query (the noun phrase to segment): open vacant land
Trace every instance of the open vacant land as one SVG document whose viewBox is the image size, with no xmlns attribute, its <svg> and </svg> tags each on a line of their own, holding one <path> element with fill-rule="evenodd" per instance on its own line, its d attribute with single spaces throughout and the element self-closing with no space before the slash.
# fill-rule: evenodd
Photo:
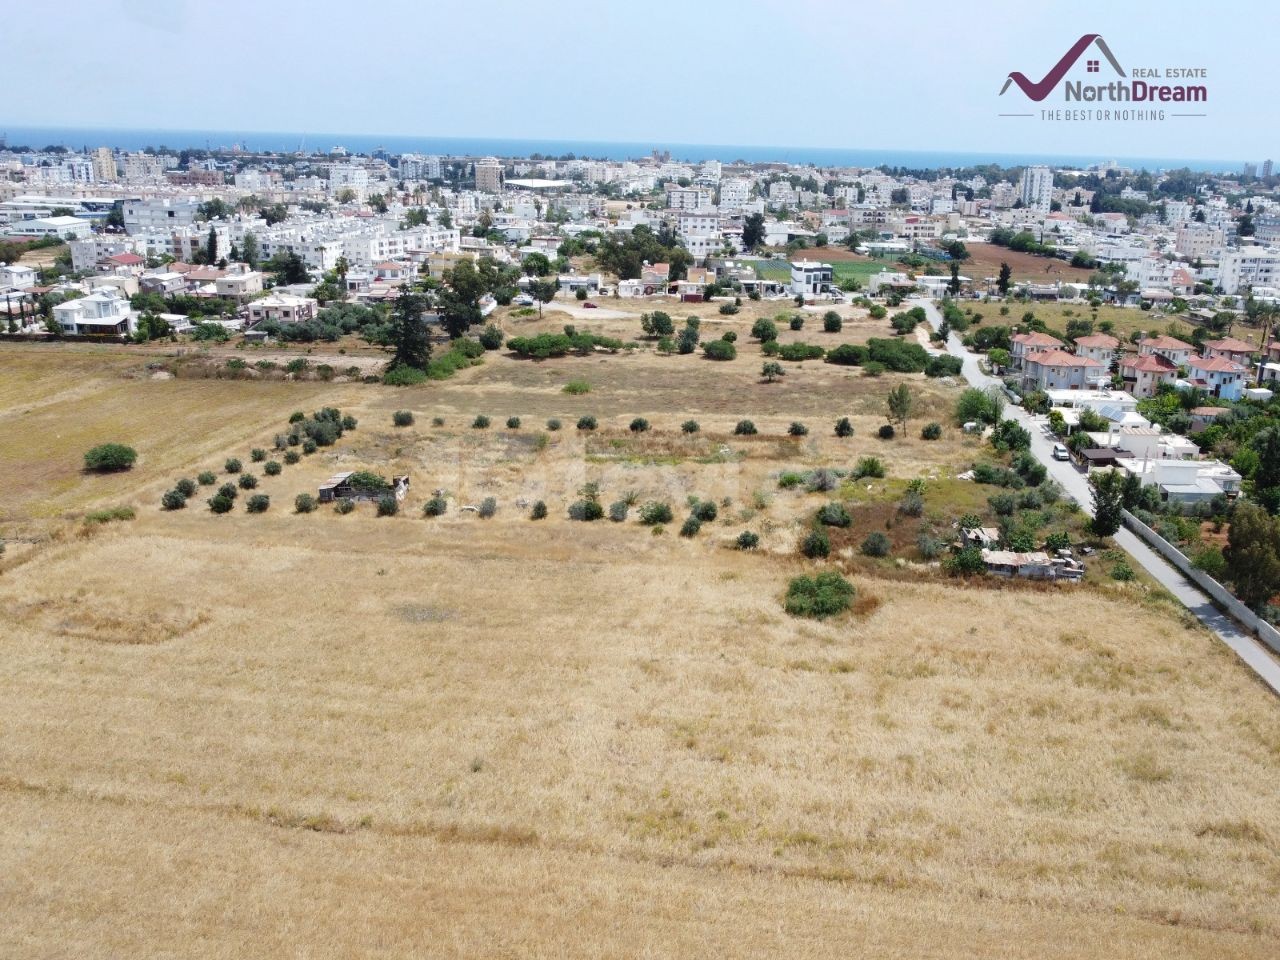
<svg viewBox="0 0 1280 960">
<path fill-rule="evenodd" d="M 1062 260 L 1037 256 L 1011 250 L 1005 247 L 972 241 L 964 241 L 970 256 L 961 266 L 961 272 L 974 280 L 977 287 L 985 278 L 997 278 L 1002 262 L 1009 263 L 1013 279 L 1042 283 L 1051 283 L 1059 281 L 1087 281 L 1093 271 L 1087 269 L 1074 267 Z"/>
<path fill-rule="evenodd" d="M 449 380 L 403 391 L 372 384 L 153 378 L 145 354 L 0 345 L 0 470 L 5 476 L 3 531 L 23 541 L 0 559 L 0 903 L 0 954 L 42 956 L 499 956 L 1274 957 L 1279 949 L 1280 719 L 1274 701 L 1209 634 L 1139 582 L 1059 588 L 948 580 L 904 550 L 875 561 L 850 546 L 875 529 L 899 541 L 894 505 L 910 478 L 926 477 L 924 520 L 942 525 L 992 492 L 955 479 L 984 446 L 949 426 L 935 443 L 919 438 L 924 421 L 947 422 L 960 384 L 805 361 L 766 385 L 749 322 L 788 307 L 747 303 L 736 318 L 671 304 L 677 323 L 691 312 L 739 331 L 739 359 L 726 363 L 650 351 L 529 362 L 498 352 Z M 331 405 L 359 419 L 359 427 L 258 485 L 272 500 L 267 513 L 211 515 L 199 493 L 183 511 L 161 512 L 158 498 L 177 478 L 211 470 L 270 446 L 293 412 Z M 293 498 L 335 472 L 363 468 L 412 477 L 399 516 L 292 512 Z M 821 568 L 843 569 L 858 590 L 852 611 L 823 622 L 787 617 L 779 603 L 789 577 Z M 678 517 L 659 534 L 637 522 L 571 522 L 565 509 L 591 483 L 604 500 L 670 501 Z M 799 559 L 794 547 L 814 510 L 834 498 L 855 516 L 825 565 Z M 883 459 L 889 476 L 845 481 L 829 493 L 779 488 L 780 472 L 850 467 L 867 455 Z M 88 477 L 78 470 L 84 448 L 109 439 L 133 444 L 141 457 L 130 473 Z M 849 307 L 841 334 L 822 334 L 820 313 L 781 337 L 832 346 L 888 332 Z M 544 319 L 503 317 L 511 334 L 572 324 L 636 338 L 638 319 L 583 320 L 548 310 Z M 888 388 L 908 382 L 919 408 L 894 441 L 878 440 Z M 689 496 L 717 502 L 720 514 L 693 539 L 676 536 Z M 85 525 L 88 507 L 133 506 L 136 520 Z M 448 513 L 425 519 L 421 508 L 437 488 L 448 493 Z M 491 520 L 459 510 L 490 495 L 499 505 Z M 760 551 L 731 549 L 741 530 L 760 534 Z M 838 416 L 851 417 L 854 437 L 832 435 Z M 413 426 L 392 427 L 394 410 L 414 411 Z M 732 435 L 741 418 L 754 420 L 758 436 Z M 546 520 L 528 519 L 534 500 L 548 503 Z M 584 414 L 599 419 L 596 432 L 573 429 Z"/>
</svg>

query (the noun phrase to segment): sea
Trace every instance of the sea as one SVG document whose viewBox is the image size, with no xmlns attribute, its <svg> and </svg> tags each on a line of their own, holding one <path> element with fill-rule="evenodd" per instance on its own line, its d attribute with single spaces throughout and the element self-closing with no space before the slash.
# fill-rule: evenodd
<svg viewBox="0 0 1280 960">
<path fill-rule="evenodd" d="M 183 130 L 8 126 L 0 119 L 0 135 L 9 146 L 26 146 L 36 149 L 54 145 L 76 150 L 105 146 L 134 150 L 160 146 L 175 149 L 231 149 L 235 147 L 248 151 L 327 153 L 340 146 L 350 153 L 371 154 L 381 150 L 389 154 L 415 153 L 444 156 L 522 158 L 538 154 L 554 158 L 568 157 L 617 161 L 650 157 L 655 150 L 670 153 L 671 159 L 696 163 L 708 160 L 810 164 L 822 167 L 876 167 L 884 165 L 916 169 L 961 168 L 990 163 L 1010 168 L 1034 163 L 1080 167 L 1109 162 L 1136 169 L 1157 170 L 1183 168 L 1208 172 L 1240 171 L 1240 161 L 1173 158 L 1072 155 L 834 147 L 817 147 L 647 142 L 456 137 L 391 134 L 382 135 L 302 132 L 274 132 L 219 130 Z"/>
</svg>

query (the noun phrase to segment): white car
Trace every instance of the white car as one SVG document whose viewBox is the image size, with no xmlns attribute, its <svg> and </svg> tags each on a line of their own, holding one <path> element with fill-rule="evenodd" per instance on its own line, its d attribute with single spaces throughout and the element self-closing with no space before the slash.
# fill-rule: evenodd
<svg viewBox="0 0 1280 960">
<path fill-rule="evenodd" d="M 1052 455 L 1055 460 L 1066 461 L 1070 460 L 1070 454 L 1066 446 L 1060 443 L 1054 443 L 1052 450 Z"/>
<path fill-rule="evenodd" d="M 532 306 L 534 302 L 533 298 L 527 295 L 519 295 L 512 300 L 513 304 L 520 306 Z"/>
</svg>

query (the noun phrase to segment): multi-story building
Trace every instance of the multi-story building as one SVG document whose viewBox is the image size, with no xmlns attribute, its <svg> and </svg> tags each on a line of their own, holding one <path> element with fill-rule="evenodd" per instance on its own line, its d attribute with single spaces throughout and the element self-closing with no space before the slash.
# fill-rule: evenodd
<svg viewBox="0 0 1280 960">
<path fill-rule="evenodd" d="M 363 199 L 368 191 L 370 182 L 368 169 L 356 164 L 334 164 L 329 171 L 329 192 L 334 195 L 338 195 L 344 190 L 352 190 L 358 199 Z"/>
<path fill-rule="evenodd" d="M 116 287 L 104 287 L 87 296 L 56 305 L 52 308 L 54 318 L 64 332 L 70 335 L 93 335 L 124 336 L 135 332 L 136 324 L 128 301 Z"/>
<path fill-rule="evenodd" d="M 741 178 L 729 178 L 721 181 L 720 186 L 720 204 L 721 210 L 727 213 L 735 213 L 743 209 L 749 200 L 751 186 L 749 181 Z"/>
<path fill-rule="evenodd" d="M 693 211 L 713 209 L 714 196 L 712 191 L 704 187 L 683 187 L 668 185 L 666 192 L 667 198 L 667 206 L 672 209 Z"/>
<path fill-rule="evenodd" d="M 103 146 L 95 149 L 92 155 L 92 161 L 95 179 L 99 182 L 115 182 L 118 178 L 117 164 L 114 153 L 110 147 Z"/>
<path fill-rule="evenodd" d="M 410 180 L 441 180 L 442 172 L 440 156 L 422 156 L 414 154 L 405 154 L 400 157 L 398 171 L 401 179 Z"/>
<path fill-rule="evenodd" d="M 1269 211 L 1255 216 L 1254 221 L 1255 230 L 1254 241 L 1256 245 L 1268 247 L 1280 247 L 1280 212 Z"/>
<path fill-rule="evenodd" d="M 830 264 L 813 261 L 802 260 L 790 262 L 791 275 L 790 292 L 794 294 L 808 297 L 830 292 L 834 280 L 833 269 Z"/>
<path fill-rule="evenodd" d="M 1020 183 L 1019 196 L 1025 206 L 1045 213 L 1049 212 L 1053 193 L 1053 174 L 1048 166 L 1030 166 L 1024 169 Z"/>
<path fill-rule="evenodd" d="M 1022 370 L 1025 359 L 1031 354 L 1041 352 L 1059 350 L 1063 347 L 1063 342 L 1055 337 L 1045 333 L 1035 332 L 1014 335 L 1011 339 L 1011 367 L 1016 370 Z"/>
<path fill-rule="evenodd" d="M 485 157 L 475 163 L 475 178 L 476 190 L 483 193 L 497 194 L 503 192 L 503 168 L 501 162 L 493 157 Z"/>
<path fill-rule="evenodd" d="M 195 222 L 200 202 L 194 198 L 166 198 L 126 200 L 123 205 L 123 216 L 126 231 L 131 234 L 145 234 L 168 233 L 175 228 L 188 226 Z"/>
<path fill-rule="evenodd" d="M 1099 333 L 1082 337 L 1078 337 L 1075 341 L 1075 352 L 1077 356 L 1094 360 L 1109 369 L 1121 342 L 1116 338 L 1106 334 Z"/>
<path fill-rule="evenodd" d="M 1248 246 L 1226 250 L 1220 259 L 1219 285 L 1226 294 L 1237 295 L 1252 287 L 1280 287 L 1280 249 L 1270 249 L 1260 246 Z"/>
<path fill-rule="evenodd" d="M 164 158 L 144 153 L 130 153 L 124 155 L 122 165 L 125 180 L 137 181 L 162 178 L 165 169 Z"/>
<path fill-rule="evenodd" d="M 1223 229 L 1192 221 L 1188 221 L 1179 226 L 1176 235 L 1175 252 L 1189 260 L 1215 258 L 1227 242 Z M 1277 224 L 1280 226 L 1280 217 Z"/>
</svg>

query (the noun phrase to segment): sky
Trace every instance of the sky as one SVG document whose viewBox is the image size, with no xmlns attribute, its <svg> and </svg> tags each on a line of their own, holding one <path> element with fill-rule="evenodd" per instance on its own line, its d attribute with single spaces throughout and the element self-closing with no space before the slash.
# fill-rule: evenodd
<svg viewBox="0 0 1280 960">
<path fill-rule="evenodd" d="M 822 0 L 649 0 L 642 4 L 604 0 L 491 0 L 475 3 L 398 0 L 360 4 L 344 0 L 218 0 L 66 0 L 58 6 L 56 42 L 6 44 L 6 76 L 20 79 L 0 107 L 0 126 L 190 129 L 589 140 L 1257 160 L 1280 154 L 1280 108 L 1261 41 L 1280 37 L 1280 4 L 1245 0 L 1223 5 L 1166 0 L 1158 6 L 1114 0 L 971 0 L 965 5 L 928 0 L 894 4 Z M 1209 94 L 1203 117 L 1139 123 L 1110 121 L 1058 122 L 996 114 L 1039 110 L 1015 88 L 997 95 L 1011 70 L 1038 81 L 1082 33 L 1101 33 L 1124 68 L 1205 67 Z M 51 6 L 16 2 L 5 11 L 6 35 L 50 36 Z M 1087 73 L 1083 57 L 1068 79 L 1111 79 Z"/>
</svg>

